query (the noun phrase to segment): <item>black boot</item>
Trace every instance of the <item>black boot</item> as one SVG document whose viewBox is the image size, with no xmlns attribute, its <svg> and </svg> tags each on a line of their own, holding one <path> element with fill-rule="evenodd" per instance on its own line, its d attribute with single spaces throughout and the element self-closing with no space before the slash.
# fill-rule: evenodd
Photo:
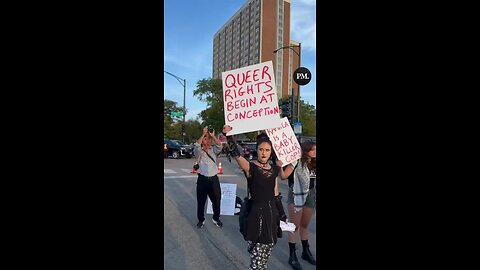
<svg viewBox="0 0 480 270">
<path fill-rule="evenodd" d="M 290 251 L 290 256 L 288 262 L 292 267 L 295 270 L 302 270 L 302 268 L 297 258 L 296 253 L 296 244 L 294 243 L 289 243 Z"/>
<path fill-rule="evenodd" d="M 309 247 L 308 240 L 302 240 L 303 251 L 302 254 L 301 258 L 309 262 L 310 264 L 315 265 L 316 265 L 316 261 L 309 249 Z"/>
</svg>

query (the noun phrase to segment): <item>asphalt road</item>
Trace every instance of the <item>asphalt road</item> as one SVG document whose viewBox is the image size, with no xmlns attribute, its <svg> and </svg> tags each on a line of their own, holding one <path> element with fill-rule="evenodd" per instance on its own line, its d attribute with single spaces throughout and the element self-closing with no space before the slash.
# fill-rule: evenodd
<svg viewBox="0 0 480 270">
<path fill-rule="evenodd" d="M 212 215 L 207 213 L 204 228 L 196 229 L 196 186 L 197 174 L 191 172 L 195 159 L 170 159 L 164 159 L 164 269 L 174 270 L 197 269 L 248 269 L 249 261 L 247 250 L 247 245 L 239 231 L 238 224 L 238 216 L 220 216 L 224 225 L 222 229 L 217 227 L 211 222 Z M 219 178 L 221 183 L 237 183 L 237 196 L 243 198 L 246 194 L 246 179 L 235 161 L 229 162 L 223 156 L 218 159 L 222 163 L 223 173 Z M 284 231 L 284 238 L 278 239 L 268 263 L 268 269 L 292 269 L 288 264 L 289 253 L 288 238 Z M 315 236 L 316 230 L 316 213 L 312 218 L 309 230 L 310 251 L 317 257 Z M 297 244 L 297 255 L 303 268 L 307 270 L 316 268 L 300 258 L 302 249 L 299 238 Z M 285 180 L 278 184 L 283 197 L 284 208 L 287 212 L 286 200 L 288 184 Z"/>
</svg>

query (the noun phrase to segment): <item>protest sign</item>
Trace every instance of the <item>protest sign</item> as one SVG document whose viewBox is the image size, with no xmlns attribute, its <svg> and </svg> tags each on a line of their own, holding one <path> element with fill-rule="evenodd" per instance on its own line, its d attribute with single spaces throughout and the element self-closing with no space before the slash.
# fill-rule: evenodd
<svg viewBox="0 0 480 270">
<path fill-rule="evenodd" d="M 222 80 L 223 96 L 225 119 L 225 124 L 231 126 L 232 130 L 226 135 L 232 135 L 261 130 L 275 126 L 280 118 L 278 103 L 277 91 L 275 83 L 272 61 L 262 63 L 228 71 L 222 73 Z"/>
<path fill-rule="evenodd" d="M 288 120 L 289 119 L 285 117 L 276 122 L 277 126 L 273 128 L 266 129 L 266 133 L 270 139 L 277 157 L 283 163 L 282 167 L 287 165 L 301 158 L 301 147 Z"/>
<path fill-rule="evenodd" d="M 236 196 L 236 192 L 237 184 L 224 183 L 220 183 L 221 193 L 220 214 L 221 215 L 234 215 Z M 207 209 L 207 214 L 213 214 L 213 210 L 212 205 L 210 198 L 208 198 Z"/>
</svg>

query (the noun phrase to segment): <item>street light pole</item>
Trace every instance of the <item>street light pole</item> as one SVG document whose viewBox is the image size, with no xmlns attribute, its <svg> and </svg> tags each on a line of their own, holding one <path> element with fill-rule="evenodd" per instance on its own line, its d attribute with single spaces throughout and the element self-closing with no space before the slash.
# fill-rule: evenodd
<svg viewBox="0 0 480 270">
<path fill-rule="evenodd" d="M 183 79 L 169 72 L 165 71 L 164 72 L 172 76 L 177 79 L 182 86 L 184 87 L 183 100 L 183 118 L 182 129 L 182 133 L 183 143 L 185 143 L 185 125 L 186 107 L 186 103 L 185 105 L 186 99 L 185 100 L 186 94 L 186 79 Z M 182 82 L 183 80 L 183 84 Z"/>
<path fill-rule="evenodd" d="M 273 51 L 273 53 L 277 53 L 280 50 L 288 48 L 297 54 L 299 58 L 299 67 L 301 67 L 301 43 L 298 44 L 300 45 L 295 45 L 285 46 L 277 49 Z M 298 89 L 297 104 L 298 105 L 297 110 L 297 122 L 300 122 L 300 85 L 298 85 Z M 294 50 L 295 47 L 298 47 L 299 53 Z M 291 79 L 293 80 L 293 76 Z M 292 90 L 292 94 L 293 96 L 293 92 Z"/>
</svg>

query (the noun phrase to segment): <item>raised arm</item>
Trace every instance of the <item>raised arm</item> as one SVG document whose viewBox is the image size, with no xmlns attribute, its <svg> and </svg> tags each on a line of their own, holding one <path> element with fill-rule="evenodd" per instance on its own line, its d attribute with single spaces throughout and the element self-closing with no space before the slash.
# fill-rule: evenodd
<svg viewBox="0 0 480 270">
<path fill-rule="evenodd" d="M 210 137 L 212 138 L 214 142 L 217 146 L 217 147 L 221 147 L 222 145 L 221 141 L 215 136 L 215 130 L 212 130 L 212 132 L 209 132 Z"/>
<path fill-rule="evenodd" d="M 235 159 L 242 170 L 245 171 L 247 175 L 249 174 L 249 170 L 250 164 L 244 157 L 240 156 L 236 157 L 235 158 Z"/>
<path fill-rule="evenodd" d="M 229 141 L 228 146 L 230 155 L 234 158 L 241 169 L 246 172 L 247 176 L 249 172 L 250 163 L 239 153 L 241 152 L 238 145 L 235 142 L 231 141 L 231 136 L 226 136 Z M 224 135 L 233 129 L 228 125 L 224 125 L 223 130 Z"/>
<path fill-rule="evenodd" d="M 294 165 L 292 164 L 288 164 L 285 169 L 285 170 L 282 168 L 281 167 L 279 175 L 282 180 L 286 180 L 294 170 Z M 283 164 L 282 163 L 279 159 L 277 162 L 277 166 L 282 167 Z"/>
<path fill-rule="evenodd" d="M 202 134 L 198 140 L 197 141 L 198 144 L 201 145 L 205 136 L 207 135 L 208 130 L 209 129 L 205 127 L 204 129 L 203 127 Z"/>
</svg>

